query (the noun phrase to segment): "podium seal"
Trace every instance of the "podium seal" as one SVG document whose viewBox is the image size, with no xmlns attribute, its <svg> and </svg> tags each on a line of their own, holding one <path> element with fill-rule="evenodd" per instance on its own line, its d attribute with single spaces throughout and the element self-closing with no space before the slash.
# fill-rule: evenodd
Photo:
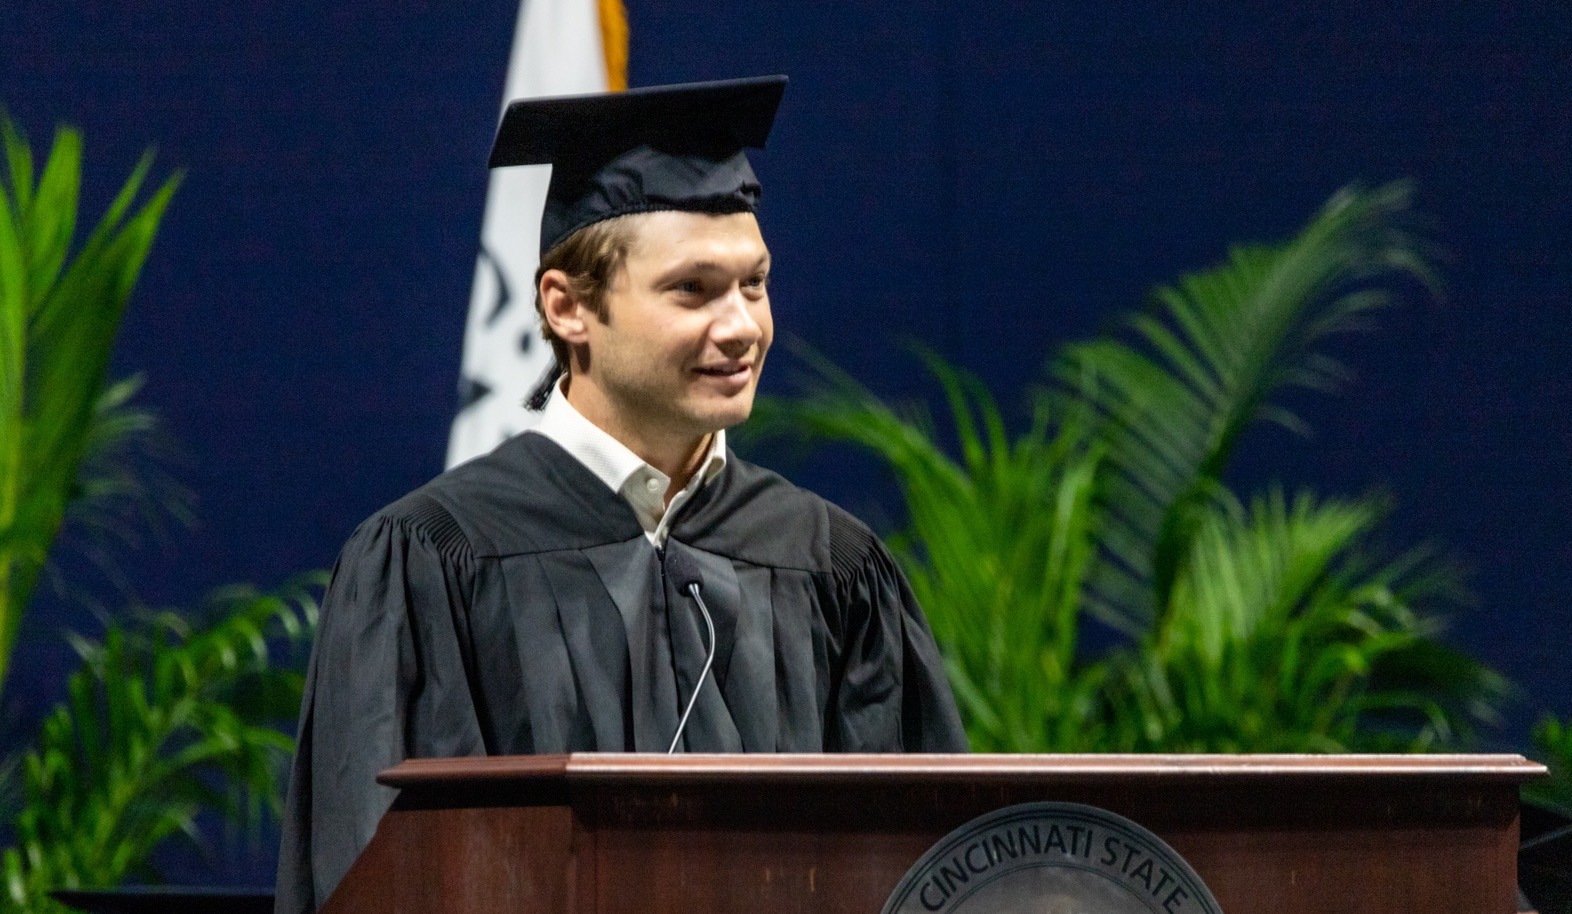
<svg viewBox="0 0 1572 914">
<path fill-rule="evenodd" d="M 907 872 L 884 907 L 883 914 L 1127 914 L 1222 914 L 1215 900 L 1193 869 L 1168 845 L 1142 826 L 1102 809 L 1074 803 L 1044 802 L 1011 806 L 974 819 L 943 838 Z"/>
</svg>

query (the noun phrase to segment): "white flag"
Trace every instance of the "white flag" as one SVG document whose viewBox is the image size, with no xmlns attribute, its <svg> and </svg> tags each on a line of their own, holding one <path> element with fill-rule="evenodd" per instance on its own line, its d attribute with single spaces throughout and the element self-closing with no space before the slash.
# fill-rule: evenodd
<svg viewBox="0 0 1572 914">
<path fill-rule="evenodd" d="M 449 468 L 484 453 L 533 424 L 539 414 L 525 410 L 521 403 L 552 362 L 551 348 L 540 337 L 534 302 L 533 276 L 538 265 L 540 226 L 550 173 L 549 164 L 497 168 L 491 172 L 464 340 L 460 409 L 452 427 L 446 462 Z M 511 52 L 503 103 L 519 98 L 602 92 L 625 83 L 626 29 L 620 3 L 594 0 L 523 0 Z M 602 15 L 618 18 L 603 29 Z"/>
</svg>

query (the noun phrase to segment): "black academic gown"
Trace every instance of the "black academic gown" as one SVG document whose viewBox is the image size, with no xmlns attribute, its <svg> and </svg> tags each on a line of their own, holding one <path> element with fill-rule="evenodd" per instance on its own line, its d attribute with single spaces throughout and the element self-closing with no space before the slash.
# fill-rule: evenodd
<svg viewBox="0 0 1572 914">
<path fill-rule="evenodd" d="M 684 749 L 694 752 L 961 752 L 968 747 L 930 631 L 903 577 L 878 539 L 849 513 L 731 454 L 724 469 L 680 508 L 663 551 L 650 544 L 629 504 L 553 441 L 530 432 L 436 479 L 365 521 L 345 546 L 328 587 L 306 683 L 299 738 L 283 826 L 276 910 L 296 914 L 320 907 L 371 837 L 394 792 L 375 783 L 376 774 L 406 758 L 589 751 L 665 751 L 706 657 L 706 642 L 698 609 L 667 572 L 677 550 L 691 559 L 716 628 L 716 658 L 684 734 Z"/>
</svg>

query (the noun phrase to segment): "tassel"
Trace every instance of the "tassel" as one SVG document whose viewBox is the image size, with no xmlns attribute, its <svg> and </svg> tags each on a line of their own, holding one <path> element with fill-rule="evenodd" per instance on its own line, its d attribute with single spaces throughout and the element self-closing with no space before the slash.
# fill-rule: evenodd
<svg viewBox="0 0 1572 914">
<path fill-rule="evenodd" d="M 558 381 L 565 373 L 559 364 L 554 360 L 524 403 L 527 409 L 537 412 L 543 410 L 553 391 Z"/>
</svg>

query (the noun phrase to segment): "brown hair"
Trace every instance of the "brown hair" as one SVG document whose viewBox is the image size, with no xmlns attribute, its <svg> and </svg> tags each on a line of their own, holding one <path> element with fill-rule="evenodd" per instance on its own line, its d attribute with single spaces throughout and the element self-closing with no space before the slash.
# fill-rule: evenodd
<svg viewBox="0 0 1572 914">
<path fill-rule="evenodd" d="M 548 270 L 560 270 L 566 274 L 570 294 L 588 308 L 603 323 L 607 318 L 605 295 L 636 239 L 635 226 L 628 214 L 599 221 L 576 231 L 555 246 L 542 257 L 535 275 L 535 306 L 540 319 L 542 336 L 551 345 L 558 366 L 565 374 L 571 361 L 567 344 L 555 335 L 545 317 L 539 293 L 541 279 Z"/>
</svg>

